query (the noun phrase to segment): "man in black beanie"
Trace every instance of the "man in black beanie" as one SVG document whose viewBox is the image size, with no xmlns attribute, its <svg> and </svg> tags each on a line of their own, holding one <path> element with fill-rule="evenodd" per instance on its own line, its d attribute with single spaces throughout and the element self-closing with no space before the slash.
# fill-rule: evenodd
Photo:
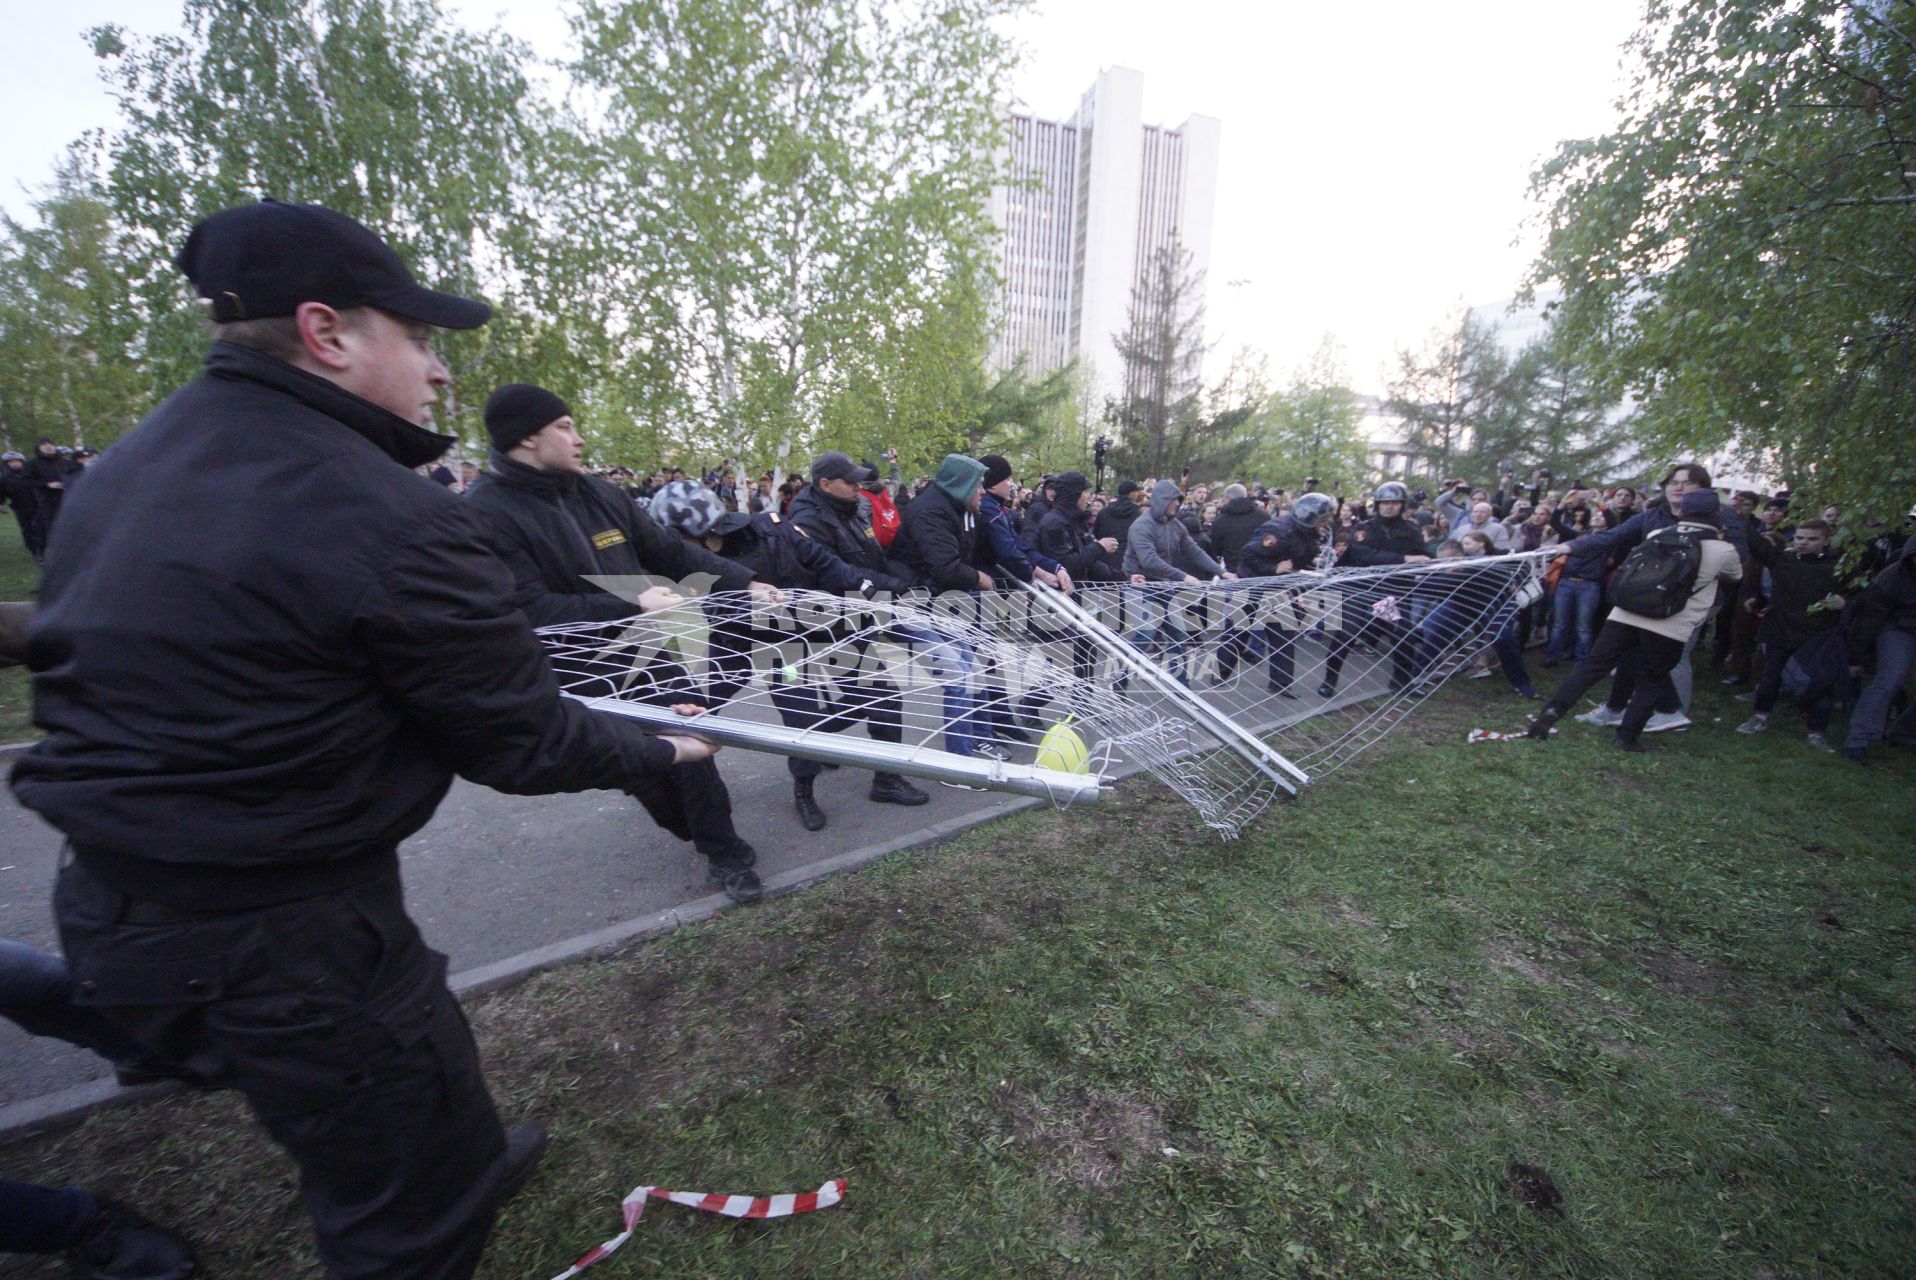
<svg viewBox="0 0 1916 1280">
<path fill-rule="evenodd" d="M 1134 497 L 1143 489 L 1137 481 L 1127 480 L 1119 483 L 1116 499 L 1105 507 L 1095 518 L 1094 531 L 1098 539 L 1112 538 L 1118 545 L 1117 560 L 1122 565 L 1131 527 L 1143 510 Z"/>
<path fill-rule="evenodd" d="M 196 225 L 176 262 L 207 302 L 214 336 L 202 376 L 167 400 L 99 460 L 66 498 L 27 645 L 37 723 L 48 732 L 13 768 L 14 794 L 68 837 L 54 902 L 77 1005 L 95 1011 L 131 1043 L 143 1067 L 238 1092 L 294 1161 L 327 1276 L 462 1280 L 473 1275 L 499 1206 L 533 1172 L 545 1139 L 536 1124 L 502 1131 L 465 1018 L 445 985 L 446 959 L 427 947 L 403 906 L 397 846 L 427 822 L 456 775 L 521 795 L 622 787 L 715 750 L 691 736 L 653 734 L 564 698 L 473 513 L 457 495 L 412 473 L 453 443 L 430 429 L 431 407 L 451 379 L 432 346 L 435 328 L 474 329 L 490 316 L 486 303 L 424 289 L 377 234 L 331 209 L 265 201 L 215 214 Z"/>
<path fill-rule="evenodd" d="M 662 577 L 677 583 L 702 573 L 713 577 L 715 590 L 774 589 L 754 582 L 752 571 L 675 535 L 603 478 L 586 473 L 582 442 L 567 404 L 549 390 L 528 384 L 508 384 L 491 393 L 483 414 L 493 444 L 487 472 L 476 481 L 465 499 L 485 524 L 488 545 L 505 562 L 514 580 L 513 601 L 536 626 L 613 620 L 675 606 L 681 597 L 666 587 L 651 587 L 634 602 L 595 585 L 588 577 Z M 706 855 L 710 880 L 738 902 L 753 902 L 762 894 L 754 849 L 735 831 L 729 794 L 715 764 L 706 758 L 636 781 L 628 790 L 662 827 Z"/>
</svg>

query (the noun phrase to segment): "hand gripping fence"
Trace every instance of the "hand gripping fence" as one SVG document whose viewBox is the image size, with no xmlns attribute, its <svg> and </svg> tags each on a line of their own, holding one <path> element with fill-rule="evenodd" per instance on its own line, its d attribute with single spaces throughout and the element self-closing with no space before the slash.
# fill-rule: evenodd
<svg viewBox="0 0 1916 1280">
<path fill-rule="evenodd" d="M 1401 723 L 1439 685 L 1493 645 L 1503 652 L 1518 614 L 1541 596 L 1546 552 L 1186 585 L 1087 584 L 1068 596 L 1041 586 L 1019 592 L 863 599 L 795 591 L 773 604 L 744 593 L 714 593 L 665 611 L 612 622 L 552 626 L 540 632 L 564 692 L 599 710 L 634 718 L 656 730 L 693 733 L 728 745 L 1044 798 L 1059 806 L 1095 802 L 1120 768 L 1145 770 L 1192 804 L 1206 824 L 1231 839 L 1276 799 L 1345 766 Z M 710 713 L 688 721 L 669 709 L 682 701 L 707 705 Z"/>
</svg>

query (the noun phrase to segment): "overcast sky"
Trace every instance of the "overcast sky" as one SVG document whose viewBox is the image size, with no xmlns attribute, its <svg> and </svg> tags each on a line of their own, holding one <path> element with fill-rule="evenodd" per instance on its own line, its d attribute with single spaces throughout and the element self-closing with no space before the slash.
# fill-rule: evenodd
<svg viewBox="0 0 1916 1280">
<path fill-rule="evenodd" d="M 1536 243 L 1526 230 L 1528 174 L 1562 139 L 1594 135 L 1610 126 L 1622 80 L 1619 49 L 1639 20 L 1643 0 L 1586 0 L 1564 5 L 1525 0 L 1384 0 L 1366 5 L 1244 4 L 1239 0 L 1041 0 L 1012 30 L 1028 53 L 1016 84 L 1023 108 L 1055 119 L 1069 114 L 1101 68 L 1122 64 L 1144 73 L 1146 121 L 1173 126 L 1195 112 L 1222 120 L 1221 162 L 1210 294 L 1210 335 L 1224 354 L 1242 343 L 1266 352 L 1280 377 L 1307 355 L 1327 329 L 1345 341 L 1355 385 L 1373 391 L 1395 347 L 1417 343 L 1452 306 L 1494 303 L 1513 294 Z M 145 34 L 176 24 L 176 9 L 165 0 L 69 0 L 59 5 L 14 7 L 0 69 L 0 204 L 17 216 L 25 210 L 22 188 L 44 182 L 64 145 L 85 128 L 111 124 L 112 112 L 81 31 L 105 21 Z M 496 20 L 547 57 L 563 54 L 566 28 L 552 0 L 445 0 L 475 26 Z"/>
</svg>

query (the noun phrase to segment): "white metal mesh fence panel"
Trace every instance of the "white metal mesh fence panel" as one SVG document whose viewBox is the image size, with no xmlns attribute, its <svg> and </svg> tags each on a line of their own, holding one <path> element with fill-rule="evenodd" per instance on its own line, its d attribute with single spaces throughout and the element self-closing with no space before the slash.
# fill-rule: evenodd
<svg viewBox="0 0 1916 1280">
<path fill-rule="evenodd" d="M 1532 554 L 1178 586 L 1095 586 L 1063 599 L 1049 590 L 867 601 L 796 591 L 771 604 L 742 593 L 719 593 L 621 622 L 550 627 L 541 632 L 564 689 L 575 698 L 667 728 L 689 728 L 734 745 L 1044 797 L 1060 805 L 1093 801 L 1110 771 L 1125 765 L 1143 768 L 1190 802 L 1207 825 L 1232 837 L 1276 799 L 1346 764 L 1389 733 L 1443 680 L 1459 670 L 1540 593 L 1544 557 Z M 694 724 L 677 719 L 667 707 L 689 700 L 714 708 Z"/>
</svg>

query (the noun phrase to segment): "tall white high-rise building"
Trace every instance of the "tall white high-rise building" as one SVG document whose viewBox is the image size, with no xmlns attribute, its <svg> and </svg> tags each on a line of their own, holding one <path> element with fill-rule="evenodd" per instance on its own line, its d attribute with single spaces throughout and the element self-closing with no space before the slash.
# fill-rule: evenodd
<svg viewBox="0 0 1916 1280">
<path fill-rule="evenodd" d="M 1142 283 L 1157 250 L 1178 240 L 1201 278 L 1208 277 L 1221 125 L 1216 118 L 1193 114 L 1174 130 L 1142 123 L 1142 74 L 1127 68 L 1106 69 L 1084 95 L 1076 116 L 1058 122 L 1014 113 L 1008 136 L 1008 183 L 993 190 L 991 214 L 1001 230 L 1002 315 L 991 353 L 995 368 L 1007 368 L 1022 354 L 1032 374 L 1048 373 L 1077 359 L 1092 396 L 1118 395 L 1125 383 L 1122 362 L 1112 336 L 1126 329 L 1133 288 Z"/>
</svg>

